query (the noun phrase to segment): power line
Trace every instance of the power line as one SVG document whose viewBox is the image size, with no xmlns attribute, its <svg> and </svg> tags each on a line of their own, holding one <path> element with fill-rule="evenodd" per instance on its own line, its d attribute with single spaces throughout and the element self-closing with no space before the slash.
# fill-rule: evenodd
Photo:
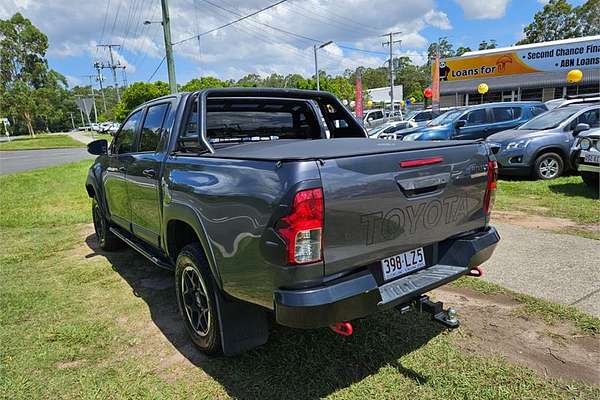
<svg viewBox="0 0 600 400">
<path fill-rule="evenodd" d="M 324 40 L 303 35 L 286 30 L 282 28 L 276 27 L 272 25 L 260 22 L 255 23 L 265 26 L 269 28 L 294 37 L 315 43 L 322 43 Z M 373 54 L 384 55 L 388 55 L 383 52 L 367 50 L 353 47 L 351 46 L 341 45 L 336 43 L 337 46 L 344 49 L 361 52 Z M 238 16 L 242 14 L 235 11 L 230 10 L 219 5 L 209 0 L 200 0 L 222 10 Z M 190 40 L 197 37 L 195 36 L 188 38 L 173 44 L 178 44 L 184 41 Z M 249 15 L 236 21 L 232 21 L 232 23 L 238 22 L 242 20 L 247 18 L 253 15 Z M 197 36 L 201 36 L 221 28 L 215 28 L 215 29 L 204 33 Z M 230 23 L 223 26 L 223 27 L 232 24 Z M 277 5 L 278 3 L 274 4 Z"/>
<path fill-rule="evenodd" d="M 258 10 L 250 14 L 243 16 L 240 18 L 220 26 L 204 32 L 200 34 L 189 37 L 179 41 L 173 43 L 173 45 L 177 45 L 188 41 L 211 33 L 224 28 L 251 17 L 274 7 L 289 0 L 281 0 L 268 6 Z M 206 2 L 219 8 L 221 7 L 205 0 L 201 0 Z M 228 10 L 224 9 L 225 10 L 235 14 L 235 13 Z"/>
<path fill-rule="evenodd" d="M 160 62 L 152 74 L 147 80 L 149 83 L 156 74 L 166 59 L 166 54 L 161 60 Z"/>
<path fill-rule="evenodd" d="M 105 32 L 108 15 L 110 7 L 111 0 L 108 0 L 104 16 L 102 28 L 100 37 L 99 42 L 100 43 L 103 41 Z M 96 53 L 97 55 L 98 48 L 96 48 Z"/>
</svg>

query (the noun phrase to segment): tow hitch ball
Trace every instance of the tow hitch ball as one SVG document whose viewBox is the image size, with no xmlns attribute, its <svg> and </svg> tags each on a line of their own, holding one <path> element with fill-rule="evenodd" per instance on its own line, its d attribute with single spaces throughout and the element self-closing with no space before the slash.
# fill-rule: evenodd
<svg viewBox="0 0 600 400">
<path fill-rule="evenodd" d="M 459 327 L 460 322 L 457 318 L 457 312 L 454 308 L 449 308 L 446 310 L 443 309 L 443 302 L 432 302 L 428 296 L 423 295 L 415 301 L 415 308 L 420 312 L 424 312 L 428 313 L 432 315 L 432 319 L 452 329 Z"/>
</svg>

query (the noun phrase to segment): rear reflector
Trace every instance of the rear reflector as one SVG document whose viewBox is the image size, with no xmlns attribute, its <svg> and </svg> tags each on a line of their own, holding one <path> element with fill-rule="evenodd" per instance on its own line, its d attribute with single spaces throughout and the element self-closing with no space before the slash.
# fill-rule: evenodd
<svg viewBox="0 0 600 400">
<path fill-rule="evenodd" d="M 488 163 L 486 193 L 485 191 L 483 208 L 486 215 L 490 215 L 492 209 L 495 201 L 495 192 L 497 187 L 497 183 L 498 167 L 497 162 L 489 160 Z"/>
<path fill-rule="evenodd" d="M 278 233 L 282 236 L 287 246 L 287 258 L 288 264 L 303 264 L 321 261 L 322 257 L 323 202 L 323 193 L 321 188 L 300 191 L 295 195 L 292 206 L 292 212 L 279 221 L 280 228 L 277 229 Z"/>
<path fill-rule="evenodd" d="M 402 161 L 399 163 L 400 167 L 406 168 L 407 167 L 411 167 L 427 165 L 435 164 L 443 162 L 443 157 L 433 157 L 431 158 Z"/>
</svg>

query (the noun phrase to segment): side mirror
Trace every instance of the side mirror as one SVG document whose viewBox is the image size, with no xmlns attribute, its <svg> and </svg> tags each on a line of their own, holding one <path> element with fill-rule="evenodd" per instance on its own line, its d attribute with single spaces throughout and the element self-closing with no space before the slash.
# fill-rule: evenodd
<svg viewBox="0 0 600 400">
<path fill-rule="evenodd" d="M 578 123 L 573 131 L 573 135 L 575 136 L 579 134 L 580 132 L 585 131 L 590 129 L 590 127 L 588 124 L 584 123 Z"/>
<path fill-rule="evenodd" d="M 467 125 L 465 120 L 457 120 L 454 125 L 456 129 L 459 129 Z"/>
<path fill-rule="evenodd" d="M 99 139 L 91 142 L 87 145 L 87 152 L 93 155 L 100 155 L 107 154 L 108 143 L 107 140 L 103 139 Z"/>
<path fill-rule="evenodd" d="M 371 118 L 370 116 L 367 120 L 368 123 L 371 123 L 373 120 L 372 116 Z"/>
</svg>

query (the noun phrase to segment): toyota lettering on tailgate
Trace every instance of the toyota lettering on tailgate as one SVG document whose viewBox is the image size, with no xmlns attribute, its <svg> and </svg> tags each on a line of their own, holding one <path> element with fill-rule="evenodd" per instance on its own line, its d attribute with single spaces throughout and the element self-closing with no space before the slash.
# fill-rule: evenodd
<svg viewBox="0 0 600 400">
<path fill-rule="evenodd" d="M 441 200 L 435 199 L 430 201 L 408 206 L 404 208 L 394 208 L 386 212 L 382 211 L 360 215 L 361 222 L 365 228 L 366 245 L 370 245 L 381 241 L 390 240 L 403 233 L 408 233 L 413 234 L 419 230 L 426 230 L 435 228 L 441 223 L 446 224 L 450 224 L 468 216 L 474 210 L 473 206 L 476 206 L 477 200 L 472 199 L 465 197 L 453 196 Z"/>
</svg>

